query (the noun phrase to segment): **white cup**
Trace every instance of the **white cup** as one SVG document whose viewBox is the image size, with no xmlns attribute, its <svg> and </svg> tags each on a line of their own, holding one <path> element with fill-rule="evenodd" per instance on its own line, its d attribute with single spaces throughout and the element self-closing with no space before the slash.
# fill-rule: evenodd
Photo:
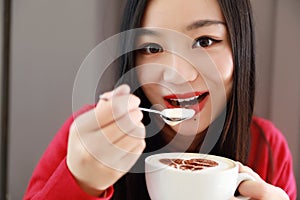
<svg viewBox="0 0 300 200">
<path fill-rule="evenodd" d="M 146 181 L 148 192 L 152 200 L 181 200 L 185 199 L 194 200 L 228 200 L 233 196 L 240 183 L 245 180 L 254 180 L 251 176 L 245 173 L 238 173 L 238 165 L 233 161 L 223 157 L 204 154 L 190 153 L 163 153 L 161 154 L 157 154 L 150 156 L 145 159 Z M 168 159 L 169 162 L 172 159 L 182 159 L 186 160 L 195 159 L 205 159 L 217 163 L 217 165 L 199 170 L 187 170 L 179 169 L 162 162 L 162 159 Z M 238 199 L 248 199 L 250 198 L 239 196 Z"/>
</svg>

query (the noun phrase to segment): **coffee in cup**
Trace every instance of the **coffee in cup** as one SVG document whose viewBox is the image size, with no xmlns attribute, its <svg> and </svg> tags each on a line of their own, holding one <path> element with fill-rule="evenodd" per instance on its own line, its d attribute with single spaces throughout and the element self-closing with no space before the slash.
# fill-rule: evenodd
<svg viewBox="0 0 300 200">
<path fill-rule="evenodd" d="M 148 191 L 152 200 L 180 200 L 185 199 L 198 200 L 228 200 L 233 196 L 239 184 L 245 180 L 254 180 L 251 176 L 245 173 L 238 173 L 238 165 L 233 161 L 223 157 L 204 154 L 190 153 L 164 153 L 162 154 L 157 154 L 150 156 L 145 159 L 146 181 Z M 250 198 L 240 196 L 239 199 L 248 199 Z"/>
</svg>

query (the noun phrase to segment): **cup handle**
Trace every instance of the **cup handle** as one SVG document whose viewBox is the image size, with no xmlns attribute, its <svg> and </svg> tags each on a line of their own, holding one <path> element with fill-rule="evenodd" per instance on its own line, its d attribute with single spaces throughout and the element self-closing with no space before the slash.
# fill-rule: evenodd
<svg viewBox="0 0 300 200">
<path fill-rule="evenodd" d="M 237 187 L 239 186 L 241 182 L 248 180 L 252 180 L 255 181 L 255 179 L 253 177 L 246 173 L 239 173 L 238 176 L 237 183 Z M 237 199 L 242 200 L 248 200 L 251 198 L 243 196 L 240 195 L 236 197 Z"/>
</svg>

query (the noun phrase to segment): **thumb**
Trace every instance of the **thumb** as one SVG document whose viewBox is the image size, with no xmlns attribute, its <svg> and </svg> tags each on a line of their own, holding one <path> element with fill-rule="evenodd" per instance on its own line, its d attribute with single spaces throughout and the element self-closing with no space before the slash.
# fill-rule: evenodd
<svg viewBox="0 0 300 200">
<path fill-rule="evenodd" d="M 124 84 L 119 86 L 118 87 L 111 91 L 107 92 L 104 93 L 99 96 L 99 99 L 102 100 L 109 100 L 113 98 L 113 96 L 119 96 L 127 94 L 131 93 L 130 92 L 130 87 L 128 85 Z"/>
</svg>

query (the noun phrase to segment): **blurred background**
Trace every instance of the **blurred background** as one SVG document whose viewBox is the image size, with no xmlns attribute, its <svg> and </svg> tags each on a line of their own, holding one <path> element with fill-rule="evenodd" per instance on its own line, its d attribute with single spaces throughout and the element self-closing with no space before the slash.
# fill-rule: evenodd
<svg viewBox="0 0 300 200">
<path fill-rule="evenodd" d="M 72 92 L 76 75 L 81 64 L 92 49 L 102 41 L 118 32 L 121 15 L 121 10 L 125 1 L 115 0 L 91 0 L 87 1 L 79 0 L 0 0 L 0 64 L 0 85 L 1 137 L 0 141 L 1 149 L 1 200 L 5 198 L 12 200 L 21 200 L 32 172 L 44 150 L 66 118 L 72 113 Z M 285 135 L 291 149 L 294 160 L 294 168 L 299 190 L 300 178 L 300 160 L 299 156 L 300 146 L 300 68 L 299 60 L 300 34 L 300 0 L 252 0 L 256 22 L 257 44 L 257 93 L 255 114 L 272 120 L 275 124 Z M 108 71 L 106 77 L 101 83 L 99 91 L 105 91 L 112 88 L 116 74 L 112 71 Z M 86 95 L 89 95 L 92 84 L 99 77 L 87 77 L 86 84 Z M 7 21 L 5 5 L 10 2 L 11 12 L 10 27 L 5 25 Z M 7 83 L 9 83 L 10 93 L 6 93 Z M 10 49 L 6 48 L 8 38 L 10 42 Z M 94 70 L 101 70 L 95 66 Z M 4 125 L 8 122 L 8 126 Z"/>
</svg>

